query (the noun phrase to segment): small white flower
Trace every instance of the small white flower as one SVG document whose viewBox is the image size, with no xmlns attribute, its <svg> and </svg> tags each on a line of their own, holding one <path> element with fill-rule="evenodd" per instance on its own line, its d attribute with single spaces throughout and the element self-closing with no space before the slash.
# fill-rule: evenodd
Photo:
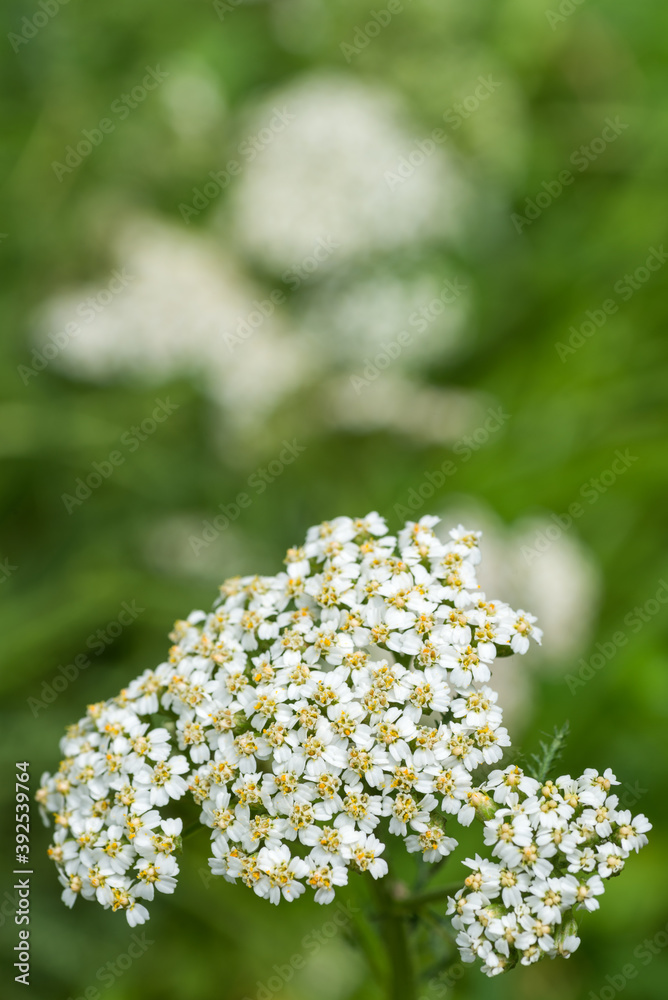
<svg viewBox="0 0 668 1000">
<path fill-rule="evenodd" d="M 170 799 L 179 799 L 187 792 L 187 782 L 180 776 L 190 770 L 190 766 L 186 758 L 181 755 L 177 755 L 167 760 L 159 762 L 152 767 L 145 765 L 136 772 L 134 778 L 135 782 L 148 787 L 149 793 L 150 805 L 162 806 L 167 804 Z"/>
<path fill-rule="evenodd" d="M 598 909 L 600 904 L 595 897 L 604 893 L 605 889 L 604 884 L 598 875 L 593 875 L 585 882 L 579 883 L 576 890 L 576 900 L 578 907 L 591 911 Z"/>
<path fill-rule="evenodd" d="M 262 848 L 257 857 L 257 869 L 264 874 L 256 885 L 255 891 L 260 895 L 268 898 L 270 902 L 276 904 L 280 902 L 281 896 L 287 900 L 295 899 L 305 891 L 304 885 L 298 880 L 308 874 L 308 863 L 297 857 L 291 857 L 289 848 L 284 845 L 275 849 Z"/>
<path fill-rule="evenodd" d="M 341 886 L 347 884 L 348 878 L 348 870 L 344 865 L 336 862 L 332 863 L 319 864 L 311 861 L 306 879 L 308 885 L 315 890 L 315 903 L 326 904 L 332 902 L 335 896 L 335 886 Z"/>
<path fill-rule="evenodd" d="M 140 883 L 135 889 L 135 896 L 149 900 L 153 899 L 155 890 L 165 893 L 173 893 L 176 886 L 176 876 L 179 870 L 175 858 L 168 856 L 158 861 L 152 861 L 145 858 L 140 859 L 135 865 Z"/>
<path fill-rule="evenodd" d="M 619 873 L 624 865 L 624 860 L 627 854 L 620 846 L 609 843 L 605 843 L 599 846 L 597 854 L 598 865 L 597 866 L 598 874 L 604 878 L 610 877 Z"/>
<path fill-rule="evenodd" d="M 386 846 L 372 834 L 361 834 L 351 841 L 343 846 L 343 856 L 349 860 L 356 869 L 363 872 L 368 871 L 375 880 L 387 874 L 388 868 L 387 863 L 380 857 Z"/>
<path fill-rule="evenodd" d="M 621 810 L 616 813 L 616 821 L 617 827 L 616 834 L 623 849 L 628 852 L 632 850 L 639 851 L 648 841 L 646 834 L 653 826 L 642 813 L 632 818 L 630 810 Z"/>
<path fill-rule="evenodd" d="M 582 849 L 576 848 L 567 852 L 568 867 L 568 871 L 574 873 L 581 872 L 592 872 L 596 867 L 596 862 L 597 858 L 596 853 L 591 847 L 586 847 Z"/>
<path fill-rule="evenodd" d="M 430 826 L 421 833 L 405 837 L 405 843 L 409 853 L 422 852 L 423 858 L 426 862 L 437 862 L 452 852 L 457 846 L 457 841 L 453 838 L 445 836 L 443 829 L 438 826 Z"/>
<path fill-rule="evenodd" d="M 529 635 L 540 644 L 542 639 L 542 630 L 535 627 L 536 617 L 524 611 L 519 610 L 517 613 L 512 624 L 512 637 L 510 645 L 514 652 L 521 653 L 526 653 L 529 648 Z"/>
</svg>

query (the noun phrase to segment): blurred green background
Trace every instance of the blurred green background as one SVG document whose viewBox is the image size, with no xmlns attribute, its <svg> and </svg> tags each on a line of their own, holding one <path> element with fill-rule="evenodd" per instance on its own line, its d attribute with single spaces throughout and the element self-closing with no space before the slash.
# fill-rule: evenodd
<svg viewBox="0 0 668 1000">
<path fill-rule="evenodd" d="M 221 579 L 236 573 L 275 572 L 286 549 L 323 518 L 378 509 L 395 529 L 411 507 L 483 528 L 483 576 L 489 591 L 538 614 L 546 632 L 543 650 L 502 663 L 498 676 L 517 753 L 535 750 L 543 732 L 568 718 L 572 733 L 560 772 L 612 766 L 622 781 L 621 799 L 655 823 L 649 845 L 608 889 L 600 912 L 585 918 L 582 947 L 570 961 L 547 962 L 489 981 L 472 968 L 447 991 L 424 988 L 425 997 L 610 998 L 618 970 L 632 962 L 639 973 L 624 989 L 627 997 L 663 998 L 667 972 L 665 949 L 645 965 L 633 951 L 667 923 L 665 854 L 666 608 L 668 569 L 665 479 L 668 355 L 662 238 L 668 213 L 668 10 L 663 4 L 560 0 L 414 0 L 371 8 L 362 0 L 189 3 L 7 1 L 2 12 L 2 319 L 1 490 L 4 525 L 0 558 L 4 839 L 2 896 L 3 995 L 13 996 L 12 803 L 14 761 L 29 760 L 33 791 L 43 770 L 57 766 L 62 728 L 165 655 L 171 622 L 195 607 L 209 607 Z M 66 1000 L 94 987 L 105 1000 L 250 998 L 330 915 L 305 901 L 276 910 L 241 887 L 204 883 L 206 839 L 189 842 L 178 891 L 153 905 L 146 953 L 118 977 L 105 965 L 126 954 L 132 935 L 123 918 L 83 902 L 66 911 L 35 810 L 32 837 L 32 996 Z M 371 998 L 380 994 L 344 933 L 306 950 L 307 966 L 271 994 L 281 1000 Z M 91 664 L 65 685 L 62 671 L 82 653 Z M 142 610 L 128 627 L 115 627 L 124 601 Z M 287 465 L 279 459 L 286 440 L 303 450 Z"/>
</svg>

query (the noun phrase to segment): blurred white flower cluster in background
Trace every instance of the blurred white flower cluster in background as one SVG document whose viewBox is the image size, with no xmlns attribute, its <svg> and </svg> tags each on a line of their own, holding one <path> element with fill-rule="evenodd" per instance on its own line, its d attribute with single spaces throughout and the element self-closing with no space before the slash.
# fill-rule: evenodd
<svg viewBox="0 0 668 1000">
<path fill-rule="evenodd" d="M 151 382 L 187 375 L 197 378 L 222 411 L 227 436 L 241 435 L 248 450 L 276 408 L 315 384 L 326 383 L 311 402 L 314 423 L 363 431 L 379 427 L 401 432 L 414 403 L 432 419 L 411 422 L 404 432 L 419 440 L 448 444 L 474 425 L 482 402 L 474 392 L 426 386 L 423 376 L 435 358 L 446 359 L 462 340 L 468 308 L 467 292 L 443 296 L 443 282 L 458 276 L 423 270 L 391 280 L 366 272 L 378 255 L 446 243 L 455 245 L 465 223 L 468 196 L 461 170 L 441 147 L 394 190 L 384 177 L 412 147 L 407 113 L 392 88 L 366 84 L 352 75 L 319 73 L 301 77 L 237 114 L 236 129 L 254 139 L 239 143 L 240 174 L 231 178 L 229 196 L 206 198 L 210 225 L 188 229 L 148 215 L 121 215 L 109 256 L 130 277 L 126 289 L 82 320 L 84 300 L 100 291 L 91 285 L 56 293 L 36 310 L 34 340 L 38 350 L 70 322 L 80 328 L 52 360 L 68 376 L 101 382 L 126 377 Z M 204 94 L 200 116 L 189 125 L 222 118 L 208 79 L 189 70 L 172 82 L 164 98 L 177 126 L 193 93 Z M 400 394 L 386 392 L 381 378 L 364 396 L 350 392 L 350 376 L 358 373 L 404 331 L 411 341 L 393 361 L 388 384 L 398 386 Z M 262 130 L 277 108 L 288 122 L 266 139 Z"/>
<path fill-rule="evenodd" d="M 463 226 L 466 183 L 442 147 L 436 150 L 394 190 L 384 178 L 412 148 L 413 136 L 406 131 L 406 115 L 398 94 L 385 86 L 366 84 L 351 75 L 317 73 L 295 81 L 260 104 L 249 121 L 250 131 L 260 129 L 276 104 L 287 109 L 295 118 L 245 169 L 233 198 L 232 215 L 236 238 L 248 252 L 277 274 L 310 253 L 318 238 L 329 235 L 342 245 L 336 256 L 352 258 L 422 243 L 434 238 L 454 238 Z"/>
</svg>

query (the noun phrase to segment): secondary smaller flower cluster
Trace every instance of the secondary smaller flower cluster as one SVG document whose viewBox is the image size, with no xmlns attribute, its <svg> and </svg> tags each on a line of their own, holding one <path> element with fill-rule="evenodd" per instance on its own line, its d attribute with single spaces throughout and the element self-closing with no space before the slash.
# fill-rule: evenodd
<svg viewBox="0 0 668 1000">
<path fill-rule="evenodd" d="M 480 791 L 486 796 L 479 810 L 485 815 L 484 839 L 496 861 L 475 857 L 464 862 L 471 869 L 464 886 L 448 903 L 463 962 L 482 961 L 481 971 L 492 977 L 518 964 L 530 965 L 544 957 L 569 956 L 578 946 L 576 912 L 594 910 L 600 905 L 596 897 L 604 893 L 604 880 L 620 873 L 630 852 L 647 844 L 646 832 L 652 827 L 643 814 L 632 817 L 630 810 L 620 809 L 618 797 L 610 790 L 619 783 L 609 768 L 602 774 L 589 768 L 576 780 L 567 775 L 542 783 L 513 766 L 492 772 Z"/>
</svg>

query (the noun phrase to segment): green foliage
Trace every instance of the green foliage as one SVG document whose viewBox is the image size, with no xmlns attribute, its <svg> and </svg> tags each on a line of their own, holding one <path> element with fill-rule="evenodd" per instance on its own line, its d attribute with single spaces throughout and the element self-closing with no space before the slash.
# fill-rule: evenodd
<svg viewBox="0 0 668 1000">
<path fill-rule="evenodd" d="M 547 736 L 547 741 L 541 740 L 539 753 L 531 754 L 532 764 L 527 773 L 542 783 L 550 776 L 554 774 L 554 767 L 564 753 L 570 728 L 568 720 L 560 727 L 555 726 L 552 736 Z"/>
</svg>

